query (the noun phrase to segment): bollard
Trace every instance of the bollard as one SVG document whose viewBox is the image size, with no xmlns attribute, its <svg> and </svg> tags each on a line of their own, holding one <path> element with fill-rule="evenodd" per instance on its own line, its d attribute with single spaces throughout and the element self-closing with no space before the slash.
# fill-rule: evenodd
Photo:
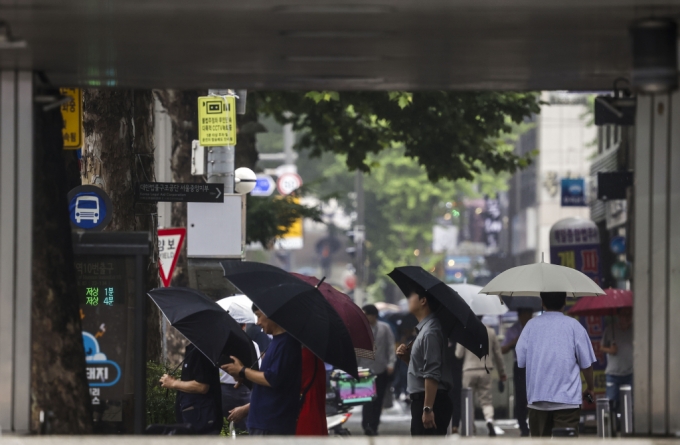
<svg viewBox="0 0 680 445">
<path fill-rule="evenodd" d="M 633 435 L 633 408 L 632 389 L 631 385 L 622 385 L 620 388 L 620 395 L 619 395 L 621 414 L 621 431 L 622 435 Z"/>
<path fill-rule="evenodd" d="M 611 425 L 611 414 L 609 400 L 605 397 L 601 397 L 596 400 L 596 410 L 597 432 L 597 436 L 601 438 L 612 438 Z"/>
<path fill-rule="evenodd" d="M 461 427 L 460 434 L 464 437 L 472 437 L 474 434 L 474 413 L 473 392 L 472 388 L 463 388 L 461 392 L 461 405 L 462 403 L 461 412 Z"/>
</svg>

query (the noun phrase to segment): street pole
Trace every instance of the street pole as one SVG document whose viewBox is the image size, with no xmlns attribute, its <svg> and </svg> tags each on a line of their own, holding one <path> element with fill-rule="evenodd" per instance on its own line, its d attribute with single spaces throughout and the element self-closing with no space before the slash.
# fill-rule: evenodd
<svg viewBox="0 0 680 445">
<path fill-rule="evenodd" d="M 365 299 L 366 274 L 365 271 L 365 253 L 364 249 L 365 233 L 365 208 L 364 195 L 363 172 L 357 169 L 355 177 L 356 209 L 356 220 L 354 228 L 354 234 L 356 266 L 356 277 L 355 302 L 359 307 L 363 306 Z"/>
<path fill-rule="evenodd" d="M 224 194 L 234 194 L 234 174 L 235 168 L 234 164 L 235 152 L 235 146 L 217 146 L 208 148 L 207 161 L 208 161 L 207 170 L 208 176 L 207 183 L 224 183 Z M 220 96 L 233 95 L 235 90 L 225 89 L 210 89 L 208 95 Z"/>
</svg>

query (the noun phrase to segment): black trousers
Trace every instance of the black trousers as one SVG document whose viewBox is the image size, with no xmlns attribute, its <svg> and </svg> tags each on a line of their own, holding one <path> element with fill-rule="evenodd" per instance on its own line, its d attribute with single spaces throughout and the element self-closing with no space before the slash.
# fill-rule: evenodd
<svg viewBox="0 0 680 445">
<path fill-rule="evenodd" d="M 458 428 L 460 424 L 461 414 L 462 378 L 462 372 L 463 360 L 454 357 L 452 369 L 453 379 L 453 385 L 450 392 L 450 395 L 453 406 L 452 407 L 452 416 L 451 423 L 453 428 Z"/>
<path fill-rule="evenodd" d="M 526 386 L 526 368 L 519 368 L 516 362 L 515 362 L 513 371 L 515 391 L 515 416 L 518 422 L 521 433 L 527 434 L 530 431 L 527 423 L 528 409 L 528 404 Z"/>
<path fill-rule="evenodd" d="M 411 413 L 412 418 L 411 423 L 411 436 L 445 436 L 447 432 L 453 409 L 452 403 L 448 391 L 438 391 L 432 408 L 434 413 L 436 428 L 426 429 L 423 424 L 422 419 L 424 403 L 424 393 L 416 394 L 412 394 Z"/>
<path fill-rule="evenodd" d="M 380 421 L 381 412 L 389 378 L 387 371 L 383 372 L 383 373 L 376 375 L 376 398 L 370 403 L 364 404 L 362 410 L 362 426 L 365 431 L 370 429 L 377 434 Z"/>
</svg>

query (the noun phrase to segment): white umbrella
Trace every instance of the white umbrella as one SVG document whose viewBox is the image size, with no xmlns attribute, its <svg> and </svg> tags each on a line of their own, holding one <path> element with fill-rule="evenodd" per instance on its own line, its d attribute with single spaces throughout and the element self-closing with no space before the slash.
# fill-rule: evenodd
<svg viewBox="0 0 680 445">
<path fill-rule="evenodd" d="M 475 296 L 469 304 L 475 315 L 482 315 L 497 316 L 502 315 L 508 312 L 508 307 L 501 302 L 500 298 L 494 295 L 487 295 L 481 294 Z"/>
<path fill-rule="evenodd" d="M 486 285 L 480 292 L 484 294 L 507 296 L 523 296 L 540 297 L 540 292 L 565 292 L 570 296 L 577 297 L 603 295 L 604 291 L 590 278 L 584 274 L 571 268 L 542 262 L 509 269 L 499 275 Z"/>
<path fill-rule="evenodd" d="M 508 312 L 508 308 L 501 301 L 499 297 L 487 295 L 479 295 L 483 287 L 464 283 L 460 284 L 449 284 L 449 286 L 461 296 L 471 308 L 476 315 L 486 315 L 493 316 L 502 315 Z"/>
<path fill-rule="evenodd" d="M 252 310 L 252 302 L 246 295 L 238 295 L 230 297 L 224 298 L 216 302 L 238 323 L 241 324 L 251 324 L 257 322 L 257 318 Z"/>
<path fill-rule="evenodd" d="M 449 284 L 448 286 L 458 293 L 465 301 L 469 305 L 470 305 L 474 297 L 478 295 L 482 288 L 483 287 L 465 283 L 458 284 Z"/>
</svg>

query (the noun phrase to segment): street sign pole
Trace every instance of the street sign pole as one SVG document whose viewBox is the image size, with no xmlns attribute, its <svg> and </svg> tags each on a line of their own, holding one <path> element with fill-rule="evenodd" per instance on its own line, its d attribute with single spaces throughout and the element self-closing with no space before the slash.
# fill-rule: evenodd
<svg viewBox="0 0 680 445">
<path fill-rule="evenodd" d="M 208 148 L 208 174 L 207 183 L 224 183 L 225 187 L 225 193 L 230 194 L 234 194 L 234 175 L 235 167 L 234 163 L 235 153 L 235 145 L 226 145 L 224 146 L 216 146 Z M 234 90 L 212 89 L 208 91 L 210 96 L 234 96 Z"/>
</svg>

